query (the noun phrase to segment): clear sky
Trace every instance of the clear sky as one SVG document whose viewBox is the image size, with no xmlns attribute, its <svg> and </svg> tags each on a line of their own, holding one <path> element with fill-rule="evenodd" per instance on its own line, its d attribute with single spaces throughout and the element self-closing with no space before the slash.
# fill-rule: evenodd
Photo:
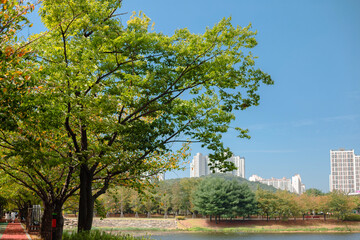
<svg viewBox="0 0 360 240">
<path fill-rule="evenodd" d="M 232 131 L 224 136 L 224 142 L 237 155 L 245 157 L 246 177 L 256 174 L 264 178 L 276 177 L 274 178 L 290 177 L 298 173 L 307 188 L 318 188 L 325 192 L 329 191 L 329 182 L 330 164 L 329 149 L 355 149 L 355 154 L 360 154 L 360 0 L 354 0 L 224 0 L 184 0 L 180 1 L 170 0 L 124 0 L 121 12 L 128 13 L 121 17 L 125 24 L 133 11 L 142 11 L 155 22 L 155 30 L 170 35 L 177 29 L 186 28 L 195 33 L 203 33 L 206 27 L 210 27 L 223 18 L 231 16 L 233 25 L 247 26 L 250 22 L 253 30 L 257 30 L 258 46 L 251 51 L 258 56 L 257 66 L 271 75 L 275 82 L 274 86 L 262 86 L 260 92 L 261 98 L 259 106 L 250 108 L 236 114 L 236 120 L 232 125 L 250 129 L 251 140 L 238 139 Z M 189 168 L 186 171 L 166 174 L 166 178 L 181 177 L 189 177 Z M 208 153 L 207 149 L 201 149 L 200 145 L 192 144 L 192 156 L 199 152 Z M 39 27 L 38 20 L 34 16 L 33 23 Z M 36 27 L 31 31 L 36 31 Z"/>
</svg>

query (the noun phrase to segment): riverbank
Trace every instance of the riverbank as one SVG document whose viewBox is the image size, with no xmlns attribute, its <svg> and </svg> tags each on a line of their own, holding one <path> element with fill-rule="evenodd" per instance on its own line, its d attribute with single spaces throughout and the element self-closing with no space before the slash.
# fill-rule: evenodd
<svg viewBox="0 0 360 240">
<path fill-rule="evenodd" d="M 226 232 L 240 232 L 263 233 L 273 233 L 286 232 L 291 233 L 298 232 L 360 232 L 360 222 L 348 222 L 331 219 L 325 221 L 316 219 L 308 220 L 290 220 L 286 221 L 272 220 L 268 221 L 262 220 L 252 220 L 248 221 L 236 220 L 224 220 L 217 224 L 215 222 L 204 219 L 189 219 L 178 222 L 180 227 L 181 225 L 183 229 L 187 231 L 203 231 Z"/>
<path fill-rule="evenodd" d="M 360 222 L 341 221 L 332 219 L 324 220 L 315 219 L 307 220 L 290 220 L 286 221 L 272 220 L 268 221 L 264 220 L 223 220 L 217 224 L 213 221 L 210 222 L 209 219 L 188 219 L 184 220 L 166 219 L 161 219 L 153 218 L 149 219 L 145 218 L 107 218 L 102 220 L 98 219 L 94 219 L 94 223 L 93 228 L 105 231 L 110 231 L 116 233 L 127 233 L 137 236 L 152 235 L 156 234 L 157 235 L 168 232 L 224 232 L 267 233 L 312 233 L 317 232 L 321 233 L 350 232 L 356 232 L 360 233 Z M 65 230 L 76 230 L 76 219 L 67 219 L 65 222 Z"/>
</svg>

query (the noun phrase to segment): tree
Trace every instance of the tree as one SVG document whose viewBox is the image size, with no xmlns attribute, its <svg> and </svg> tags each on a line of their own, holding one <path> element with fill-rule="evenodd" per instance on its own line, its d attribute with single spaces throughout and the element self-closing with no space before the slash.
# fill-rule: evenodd
<svg viewBox="0 0 360 240">
<path fill-rule="evenodd" d="M 106 202 L 107 207 L 115 212 L 120 212 L 120 217 L 124 217 L 124 211 L 126 206 L 129 202 L 129 201 L 131 190 L 124 187 L 121 187 L 117 186 L 112 188 L 105 194 L 108 196 L 108 200 Z"/>
<path fill-rule="evenodd" d="M 305 192 L 305 194 L 309 195 L 310 196 L 323 196 L 324 194 L 321 190 L 314 188 L 309 188 L 311 189 L 307 189 Z"/>
<path fill-rule="evenodd" d="M 177 161 L 186 155 L 186 149 L 173 153 L 171 147 L 174 142 L 199 142 L 214 152 L 210 156 L 214 166 L 224 170 L 234 168 L 223 162 L 232 152 L 222 144 L 221 134 L 227 131 L 234 116 L 233 110 L 243 110 L 259 103 L 258 89 L 261 83 L 272 84 L 270 76 L 255 68 L 254 57 L 246 49 L 256 46 L 255 33 L 248 27 L 233 27 L 228 19 L 224 19 L 203 34 L 192 34 L 186 29 L 177 30 L 172 37 L 150 30 L 151 21 L 146 15 L 132 16 L 125 27 L 116 16 L 116 10 L 121 6 L 121 0 L 97 1 L 93 0 L 75 1 L 45 0 L 40 12 L 45 26 L 49 29 L 56 29 L 39 40 L 36 48 L 37 62 L 43 68 L 35 73 L 37 82 L 27 98 L 29 109 L 24 113 L 32 116 L 12 135 L 22 140 L 23 146 L 27 146 L 28 162 L 40 155 L 42 159 L 51 158 L 52 165 L 58 168 L 57 173 L 70 169 L 77 174 L 67 175 L 72 182 L 77 175 L 80 179 L 79 221 L 78 226 L 79 231 L 91 229 L 94 206 L 94 201 L 107 190 L 111 182 L 133 185 L 141 185 L 145 177 L 178 167 Z M 238 128 L 239 137 L 249 137 L 246 130 Z M 18 157 L 24 150 L 11 152 Z M 24 131 L 30 137 L 24 138 Z"/>
<path fill-rule="evenodd" d="M 316 198 L 316 202 L 317 204 L 318 210 L 322 212 L 324 217 L 324 221 L 326 221 L 326 216 L 330 209 L 330 203 L 329 205 L 330 197 L 329 195 L 322 195 L 324 196 L 319 196 Z"/>
<path fill-rule="evenodd" d="M 31 149 L 38 148 L 40 144 L 35 133 L 40 133 L 38 128 L 32 128 L 26 129 L 28 120 L 33 116 L 34 111 L 38 111 L 30 101 L 34 99 L 34 93 L 38 91 L 34 72 L 40 67 L 30 60 L 34 55 L 33 47 L 32 43 L 40 38 L 42 35 L 27 42 L 21 41 L 17 35 L 18 31 L 26 27 L 32 27 L 25 15 L 34 9 L 34 5 L 30 1 L 2 0 L 0 6 L 0 98 L 0 118 L 2 123 L 0 127 L 0 167 L 3 171 L 14 179 L 16 183 L 22 185 L 37 194 L 42 200 L 45 208 L 41 230 L 41 236 L 46 239 L 50 239 L 52 213 L 61 211 L 61 207 L 58 207 L 59 203 L 65 201 L 67 197 L 70 181 L 66 182 L 66 173 L 59 170 L 52 162 L 46 166 L 42 165 L 44 158 L 37 160 L 36 150 L 32 152 L 26 150 L 28 146 Z M 61 237 L 62 225 L 57 231 L 59 240 Z M 54 176 L 47 176 L 50 172 Z M 36 131 L 30 134 L 31 129 Z"/>
<path fill-rule="evenodd" d="M 171 195 L 172 195 L 171 199 L 171 203 L 172 209 L 175 215 L 176 216 L 177 216 L 181 207 L 181 202 L 182 204 L 181 197 L 182 197 L 181 193 L 181 189 L 180 184 L 179 182 L 175 182 L 172 187 L 171 190 Z"/>
<path fill-rule="evenodd" d="M 130 202 L 131 210 L 135 213 L 135 217 L 137 218 L 139 217 L 138 214 L 141 210 L 143 206 L 142 203 L 140 194 L 136 191 L 133 190 L 130 198 Z"/>
<path fill-rule="evenodd" d="M 28 213 L 28 209 L 33 207 L 31 205 L 36 205 L 41 202 L 38 196 L 28 189 L 21 185 L 17 184 L 17 182 L 13 179 L 6 175 L 2 173 L 0 184 L 0 191 L 2 195 L 8 204 L 9 209 L 17 209 L 19 212 L 19 216 L 22 219 L 27 219 Z"/>
<path fill-rule="evenodd" d="M 217 224 L 217 217 L 219 220 L 221 215 L 225 215 L 233 217 L 238 215 L 242 216 L 246 216 L 252 213 L 254 209 L 255 205 L 255 197 L 248 186 L 244 185 L 241 185 L 235 180 L 230 181 L 223 178 L 207 178 L 201 181 L 193 196 L 194 209 L 204 215 L 215 216 L 215 220 Z"/>
<path fill-rule="evenodd" d="M 344 220 L 347 214 L 351 213 L 351 212 L 356 206 L 353 200 L 351 197 L 339 191 L 334 191 L 329 194 L 330 198 L 328 202 L 328 207 L 333 214 L 339 219 Z"/>
<path fill-rule="evenodd" d="M 276 213 L 277 209 L 277 203 L 278 199 L 276 195 L 273 193 L 269 191 L 264 190 L 260 188 L 258 188 L 256 192 L 256 200 L 258 204 L 258 208 L 260 212 L 262 215 L 266 215 L 267 221 Z"/>
<path fill-rule="evenodd" d="M 180 209 L 182 209 L 185 213 L 185 215 L 187 215 L 189 211 L 193 213 L 193 216 L 195 216 L 194 206 L 193 205 L 192 196 L 196 188 L 201 180 L 197 178 L 182 178 L 179 183 L 180 185 L 180 191 L 176 193 L 174 193 L 180 197 Z"/>
<path fill-rule="evenodd" d="M 256 198 L 255 199 L 255 194 L 251 191 L 250 187 L 245 183 L 244 183 L 242 184 L 241 184 L 238 190 L 237 199 L 239 202 L 237 206 L 237 208 L 236 215 L 245 217 L 254 214 L 258 212 Z"/>
<path fill-rule="evenodd" d="M 296 200 L 298 196 L 287 191 L 277 191 L 276 194 L 278 200 L 277 202 L 277 206 L 279 217 L 280 219 L 280 217 L 285 220 L 289 218 L 291 216 L 296 220 L 297 215 L 299 215 L 301 211 L 301 209 Z"/>
<path fill-rule="evenodd" d="M 159 209 L 164 211 L 164 218 L 168 218 L 168 212 L 169 210 L 172 206 L 172 201 L 174 198 L 174 192 L 173 192 L 177 183 L 172 183 L 172 184 L 166 181 L 160 181 L 158 184 L 157 188 L 155 188 L 156 196 L 155 194 L 156 197 Z M 176 191 L 175 194 L 177 194 Z"/>
</svg>

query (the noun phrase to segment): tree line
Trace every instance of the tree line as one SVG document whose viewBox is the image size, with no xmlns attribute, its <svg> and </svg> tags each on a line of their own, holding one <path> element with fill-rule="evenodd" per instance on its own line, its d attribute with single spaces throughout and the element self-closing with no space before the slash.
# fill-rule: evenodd
<svg viewBox="0 0 360 240">
<path fill-rule="evenodd" d="M 174 180 L 160 181 L 155 188 L 146 189 L 143 195 L 131 189 L 123 187 L 114 187 L 107 193 L 101 197 L 99 203 L 102 207 L 99 215 L 105 217 L 107 213 L 117 213 L 121 218 L 126 213 L 136 217 L 139 213 L 147 215 L 149 217 L 153 214 L 161 214 L 166 218 L 171 214 L 172 216 L 183 215 L 197 217 L 198 214 L 208 217 L 213 218 L 217 221 L 220 217 L 227 218 L 246 218 L 252 216 L 260 216 L 267 220 L 272 219 L 280 219 L 284 220 L 300 218 L 314 217 L 326 219 L 328 216 L 344 220 L 347 216 L 360 207 L 360 198 L 357 196 L 349 196 L 343 193 L 334 191 L 330 193 L 325 194 L 316 189 L 308 189 L 304 194 L 300 195 L 286 191 L 275 190 L 259 184 L 255 190 L 252 183 L 240 178 L 236 178 L 223 175 L 215 175 L 210 177 L 196 178 L 185 178 Z"/>
</svg>

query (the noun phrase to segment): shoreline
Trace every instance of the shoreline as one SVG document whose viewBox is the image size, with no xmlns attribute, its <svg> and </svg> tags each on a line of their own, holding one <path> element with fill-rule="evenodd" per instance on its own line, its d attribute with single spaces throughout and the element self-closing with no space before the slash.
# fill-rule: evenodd
<svg viewBox="0 0 360 240">
<path fill-rule="evenodd" d="M 331 219 L 325 220 L 299 220 L 295 221 L 291 220 L 285 221 L 267 221 L 261 220 L 257 221 L 252 220 L 248 221 L 236 220 L 224 220 L 218 224 L 211 222 L 207 219 L 185 219 L 185 220 L 146 218 L 137 219 L 133 218 L 109 218 L 105 221 L 97 221 L 97 224 L 92 228 L 95 230 L 125 234 L 130 234 L 135 236 L 156 235 L 182 233 L 230 233 L 268 234 L 287 233 L 291 234 L 298 233 L 304 234 L 309 233 L 337 233 L 341 234 L 346 233 L 360 233 L 360 222 L 348 221 L 342 221 Z M 65 231 L 72 231 L 76 230 L 75 226 L 69 226 L 64 228 Z M 147 224 L 152 221 L 152 225 L 148 225 L 144 227 L 145 222 Z M 175 227 L 165 227 L 166 223 Z"/>
</svg>

